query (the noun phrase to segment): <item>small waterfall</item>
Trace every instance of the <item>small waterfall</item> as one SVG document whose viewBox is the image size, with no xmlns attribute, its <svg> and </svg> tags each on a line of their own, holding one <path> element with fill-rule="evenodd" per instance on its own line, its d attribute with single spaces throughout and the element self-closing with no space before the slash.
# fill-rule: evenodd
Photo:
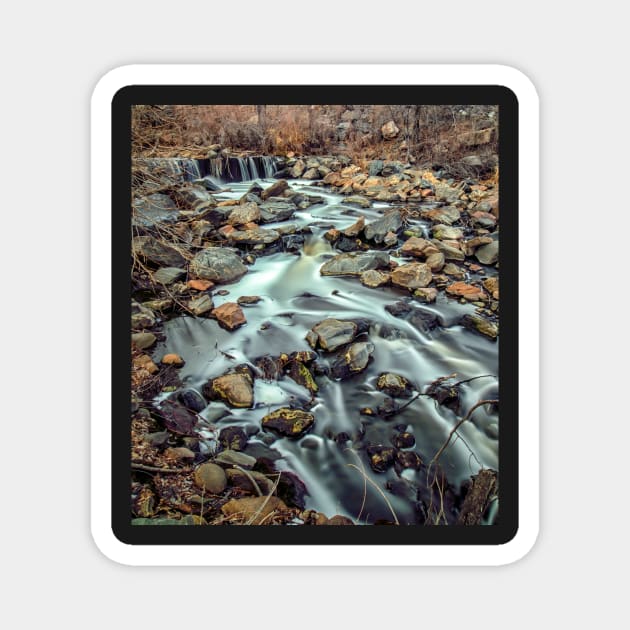
<svg viewBox="0 0 630 630">
<path fill-rule="evenodd" d="M 241 176 L 241 181 L 246 181 L 251 180 L 251 178 L 246 160 L 243 158 L 237 158 L 240 170 Z"/>
<path fill-rule="evenodd" d="M 251 179 L 258 179 L 260 178 L 256 164 L 256 158 L 252 157 L 249 157 L 247 161 L 249 166 L 249 170 L 251 175 Z"/>
<path fill-rule="evenodd" d="M 275 170 L 275 158 L 268 156 L 262 156 L 261 158 L 263 166 L 265 178 L 272 178 Z"/>
<path fill-rule="evenodd" d="M 183 176 L 183 180 L 190 182 L 201 178 L 201 174 L 198 161 L 193 159 L 180 158 L 177 160 L 178 164 Z"/>
</svg>

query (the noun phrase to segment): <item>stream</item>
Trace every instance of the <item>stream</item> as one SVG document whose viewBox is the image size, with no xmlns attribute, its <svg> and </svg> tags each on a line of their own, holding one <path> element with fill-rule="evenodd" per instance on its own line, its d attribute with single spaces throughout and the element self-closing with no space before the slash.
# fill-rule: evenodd
<svg viewBox="0 0 630 630">
<path fill-rule="evenodd" d="M 421 397 L 390 419 L 360 414 L 362 407 L 377 408 L 387 397 L 375 387 L 377 379 L 384 372 L 400 373 L 422 392 L 436 379 L 456 372 L 456 380 L 498 374 L 498 343 L 456 324 L 464 313 L 474 313 L 475 307 L 446 297 L 442 290 L 433 304 L 412 303 L 415 308 L 437 315 L 441 326 L 426 333 L 384 309 L 410 294 L 391 286 L 374 289 L 363 286 L 357 278 L 322 276 L 319 268 L 337 252 L 322 236 L 331 227 L 345 229 L 363 215 L 368 223 L 380 217 L 389 204 L 377 203 L 367 210 L 344 205 L 344 196 L 326 193 L 306 180 L 290 180 L 291 189 L 323 197 L 324 202 L 296 212 L 291 220 L 263 226 L 269 228 L 291 224 L 311 229 L 299 254 L 283 252 L 257 258 L 239 282 L 219 287 L 230 292 L 223 296 L 213 292 L 214 307 L 242 296 L 261 296 L 261 302 L 243 307 L 248 324 L 228 333 L 213 319 L 180 316 L 164 323 L 165 340 L 155 350 L 156 358 L 170 351 L 185 357 L 186 362 L 179 375 L 184 385 L 200 390 L 207 381 L 242 363 L 253 364 L 258 357 L 311 349 L 304 336 L 317 323 L 326 318 L 369 320 L 369 339 L 375 347 L 368 369 L 342 382 L 318 375 L 319 388 L 311 412 L 316 417 L 312 430 L 297 440 L 260 431 L 260 418 L 279 407 L 305 405 L 312 394 L 286 376 L 277 381 L 255 380 L 254 409 L 234 409 L 213 401 L 200 415 L 218 429 L 233 425 L 242 426 L 252 437 L 249 446 L 259 444 L 262 452 L 271 447 L 281 455 L 276 468 L 296 473 L 307 487 L 306 506 L 330 516 L 340 514 L 366 524 L 392 519 L 392 508 L 402 525 L 420 522 L 412 484 L 423 485 L 425 472 L 407 468 L 398 475 L 393 467 L 382 473 L 373 472 L 364 448 L 373 444 L 391 445 L 391 437 L 402 430 L 413 434 L 416 443 L 413 448 L 427 464 L 445 441 L 459 416 L 427 397 Z M 460 437 L 444 453 L 440 462 L 450 482 L 456 489 L 482 466 L 498 470 L 498 413 L 481 409 L 459 429 Z M 461 416 L 479 399 L 498 398 L 498 380 L 490 376 L 461 385 Z M 250 188 L 251 181 L 225 183 L 230 192 L 215 193 L 218 200 L 239 198 Z M 206 432 L 208 450 L 213 448 L 213 431 Z M 257 179 L 263 189 L 274 182 L 270 179 Z M 387 502 L 379 490 L 363 478 L 365 473 L 386 496 Z M 405 490 L 394 493 L 387 488 L 402 485 Z"/>
</svg>

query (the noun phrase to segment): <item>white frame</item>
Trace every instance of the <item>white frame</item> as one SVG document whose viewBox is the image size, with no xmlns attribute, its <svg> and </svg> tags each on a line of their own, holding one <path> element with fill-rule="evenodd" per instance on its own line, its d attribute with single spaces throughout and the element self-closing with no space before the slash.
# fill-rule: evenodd
<svg viewBox="0 0 630 630">
<path fill-rule="evenodd" d="M 500 565 L 514 562 L 528 553 L 535 543 L 539 525 L 539 163 L 539 128 L 538 97 L 534 86 L 526 76 L 514 68 L 498 65 L 320 65 L 128 65 L 111 70 L 99 80 L 92 95 L 91 150 L 91 531 L 98 548 L 110 559 L 127 565 L 312 566 L 336 566 Z M 314 85 L 453 85 L 502 85 L 512 90 L 519 100 L 519 238 L 520 246 L 519 283 L 521 332 L 519 342 L 519 489 L 519 528 L 515 537 L 504 545 L 409 545 L 392 547 L 384 545 L 243 545 L 130 545 L 119 542 L 111 528 L 111 246 L 111 101 L 118 90 L 128 85 L 305 84 Z M 522 322 L 527 322 L 527 338 L 523 332 Z"/>
</svg>

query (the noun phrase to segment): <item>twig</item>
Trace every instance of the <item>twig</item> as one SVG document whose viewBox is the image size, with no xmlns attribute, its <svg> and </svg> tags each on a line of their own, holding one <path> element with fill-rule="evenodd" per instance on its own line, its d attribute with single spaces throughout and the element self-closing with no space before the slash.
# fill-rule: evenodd
<svg viewBox="0 0 630 630">
<path fill-rule="evenodd" d="M 386 503 L 390 510 L 394 518 L 396 525 L 401 525 L 394 510 L 390 502 L 385 494 L 381 488 L 366 474 L 364 470 L 354 464 L 349 463 L 348 466 L 357 470 L 363 475 L 365 480 L 371 484 L 380 494 Z"/>
<path fill-rule="evenodd" d="M 148 465 L 139 462 L 131 461 L 131 469 L 147 472 L 160 473 L 170 474 L 169 473 L 175 474 L 184 473 L 188 473 L 192 472 L 192 469 L 188 468 L 175 469 L 171 468 L 164 468 Z"/>
<path fill-rule="evenodd" d="M 252 475 L 247 470 L 240 466 L 236 464 L 233 464 L 234 468 L 238 469 L 239 470 L 247 476 L 247 477 L 251 482 L 254 488 L 258 495 L 259 496 L 263 496 L 263 494 L 259 486 Z"/>
</svg>

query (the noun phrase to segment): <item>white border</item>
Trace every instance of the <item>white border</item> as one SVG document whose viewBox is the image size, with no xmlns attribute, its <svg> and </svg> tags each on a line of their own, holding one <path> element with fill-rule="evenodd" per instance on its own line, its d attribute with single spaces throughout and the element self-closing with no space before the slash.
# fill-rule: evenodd
<svg viewBox="0 0 630 630">
<path fill-rule="evenodd" d="M 319 65 L 130 65 L 114 69 L 100 79 L 92 94 L 91 151 L 91 511 L 92 536 L 101 552 L 114 561 L 131 565 L 187 565 L 250 566 L 254 565 L 309 566 L 347 565 L 351 566 L 498 565 L 514 562 L 528 553 L 536 541 L 539 523 L 539 130 L 538 97 L 534 86 L 526 76 L 514 68 L 498 65 Z M 111 403 L 111 296 L 111 101 L 117 90 L 128 85 L 159 84 L 222 85 L 255 84 L 374 85 L 376 76 L 378 85 L 395 84 L 407 85 L 490 84 L 506 86 L 516 94 L 519 102 L 519 238 L 520 242 L 519 279 L 521 335 L 519 341 L 519 531 L 511 541 L 503 545 L 397 546 L 394 555 L 390 546 L 278 546 L 128 545 L 120 542 L 111 531 Z M 526 339 L 523 331 L 525 321 L 527 325 Z"/>
</svg>

